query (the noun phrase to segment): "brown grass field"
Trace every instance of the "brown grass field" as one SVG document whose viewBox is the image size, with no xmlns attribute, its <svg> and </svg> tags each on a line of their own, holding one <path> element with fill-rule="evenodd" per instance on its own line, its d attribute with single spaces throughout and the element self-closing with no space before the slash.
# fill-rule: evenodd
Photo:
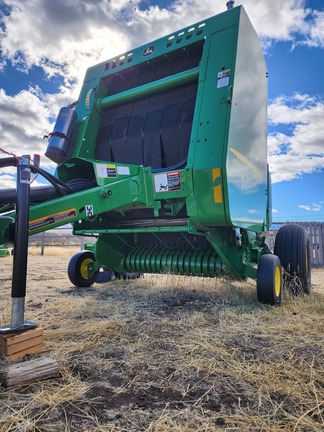
<svg viewBox="0 0 324 432">
<path fill-rule="evenodd" d="M 66 268 L 72 251 L 68 250 L 66 256 L 29 255 L 26 307 L 26 319 L 38 322 L 45 330 L 46 343 L 43 352 L 28 358 L 44 356 L 56 359 L 60 366 L 61 378 L 5 389 L 0 386 L 0 431 L 56 431 L 171 432 L 214 431 L 319 432 L 324 430 L 324 269 L 314 269 L 312 273 L 313 289 L 311 295 L 297 298 L 285 293 L 280 307 L 268 307 L 258 303 L 254 281 L 236 282 L 225 279 L 201 279 L 171 275 L 146 275 L 143 279 L 96 284 L 89 288 L 74 288 L 68 280 Z M 1 258 L 0 325 L 8 324 L 10 320 L 12 258 Z"/>
</svg>

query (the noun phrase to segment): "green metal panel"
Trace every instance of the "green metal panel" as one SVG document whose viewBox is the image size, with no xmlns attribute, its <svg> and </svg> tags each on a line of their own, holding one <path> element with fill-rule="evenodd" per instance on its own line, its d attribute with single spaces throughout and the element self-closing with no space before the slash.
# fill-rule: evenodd
<svg viewBox="0 0 324 432">
<path fill-rule="evenodd" d="M 204 80 L 200 82 L 198 94 L 197 110 L 199 107 L 199 115 L 197 119 L 196 135 L 189 152 L 189 162 L 193 170 L 194 194 L 188 198 L 188 212 L 196 226 L 205 226 L 226 225 L 226 196 L 224 187 L 226 180 L 223 175 L 225 160 L 230 110 L 230 102 L 231 90 L 234 78 L 233 69 L 233 55 L 235 48 L 237 27 L 233 25 L 226 29 L 211 34 L 206 54 L 207 60 Z M 229 71 L 228 82 L 224 86 L 219 84 L 218 74 L 227 73 L 223 71 Z"/>
<path fill-rule="evenodd" d="M 9 249 L 5 246 L 0 246 L 0 257 L 5 257 L 9 255 L 10 255 L 10 253 Z"/>
<path fill-rule="evenodd" d="M 266 215 L 267 199 L 267 72 L 258 37 L 255 32 L 243 8 L 241 11 L 237 51 L 235 65 L 235 79 L 233 85 L 233 90 L 226 165 L 226 173 L 228 185 L 229 217 L 233 225 L 259 232 L 263 229 Z"/>
<path fill-rule="evenodd" d="M 180 73 L 155 81 L 152 83 L 136 87 L 127 91 L 121 92 L 111 96 L 97 100 L 97 107 L 100 111 L 108 107 L 139 99 L 161 91 L 165 91 L 194 81 L 198 79 L 199 73 L 199 68 L 196 68 Z"/>
</svg>

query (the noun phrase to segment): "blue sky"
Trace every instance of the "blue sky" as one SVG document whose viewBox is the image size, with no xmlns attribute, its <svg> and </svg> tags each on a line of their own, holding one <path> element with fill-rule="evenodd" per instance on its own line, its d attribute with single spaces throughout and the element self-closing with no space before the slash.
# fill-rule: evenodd
<svg viewBox="0 0 324 432">
<path fill-rule="evenodd" d="M 132 48 L 223 11 L 226 9 L 226 0 L 144 0 L 140 1 L 112 0 L 0 0 L 0 147 L 16 154 L 37 153 L 44 154 L 47 142 L 41 137 L 52 130 L 54 120 L 60 107 L 77 100 L 86 67 L 110 58 Z M 241 0 L 234 4 L 244 6 L 260 38 L 269 72 L 269 126 L 268 153 L 273 182 L 273 215 L 276 220 L 324 220 L 324 12 L 324 0 Z M 15 186 L 13 169 L 7 168 L 0 173 L 0 188 Z M 54 168 L 53 164 L 43 156 L 42 166 L 50 170 Z"/>
</svg>

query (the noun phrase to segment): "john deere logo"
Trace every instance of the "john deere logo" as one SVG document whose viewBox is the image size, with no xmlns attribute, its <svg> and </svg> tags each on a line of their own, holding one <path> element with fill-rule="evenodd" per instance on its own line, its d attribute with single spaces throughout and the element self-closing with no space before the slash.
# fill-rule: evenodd
<svg viewBox="0 0 324 432">
<path fill-rule="evenodd" d="M 155 45 L 153 45 L 146 47 L 143 51 L 142 56 L 145 57 L 152 55 L 155 51 Z"/>
</svg>

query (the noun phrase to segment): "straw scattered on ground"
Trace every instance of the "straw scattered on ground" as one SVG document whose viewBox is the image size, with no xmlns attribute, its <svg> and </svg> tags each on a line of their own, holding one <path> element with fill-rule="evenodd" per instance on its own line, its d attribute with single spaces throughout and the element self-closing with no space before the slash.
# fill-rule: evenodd
<svg viewBox="0 0 324 432">
<path fill-rule="evenodd" d="M 126 432 L 257 431 L 279 432 L 286 431 L 323 431 L 324 425 L 324 269 L 314 269 L 313 274 L 313 291 L 311 295 L 297 298 L 285 293 L 281 307 L 268 307 L 257 303 L 254 281 L 234 282 L 223 279 L 211 279 L 185 278 L 174 275 L 146 275 L 143 279 L 97 284 L 89 288 L 74 288 L 68 280 L 66 270 L 69 258 L 65 256 L 29 256 L 26 308 L 26 319 L 39 322 L 45 329 L 46 345 L 41 355 L 55 359 L 60 363 L 61 378 L 0 391 L 0 431 L 103 431 Z M 0 326 L 10 321 L 10 291 L 12 264 L 11 257 L 1 258 Z"/>
</svg>

